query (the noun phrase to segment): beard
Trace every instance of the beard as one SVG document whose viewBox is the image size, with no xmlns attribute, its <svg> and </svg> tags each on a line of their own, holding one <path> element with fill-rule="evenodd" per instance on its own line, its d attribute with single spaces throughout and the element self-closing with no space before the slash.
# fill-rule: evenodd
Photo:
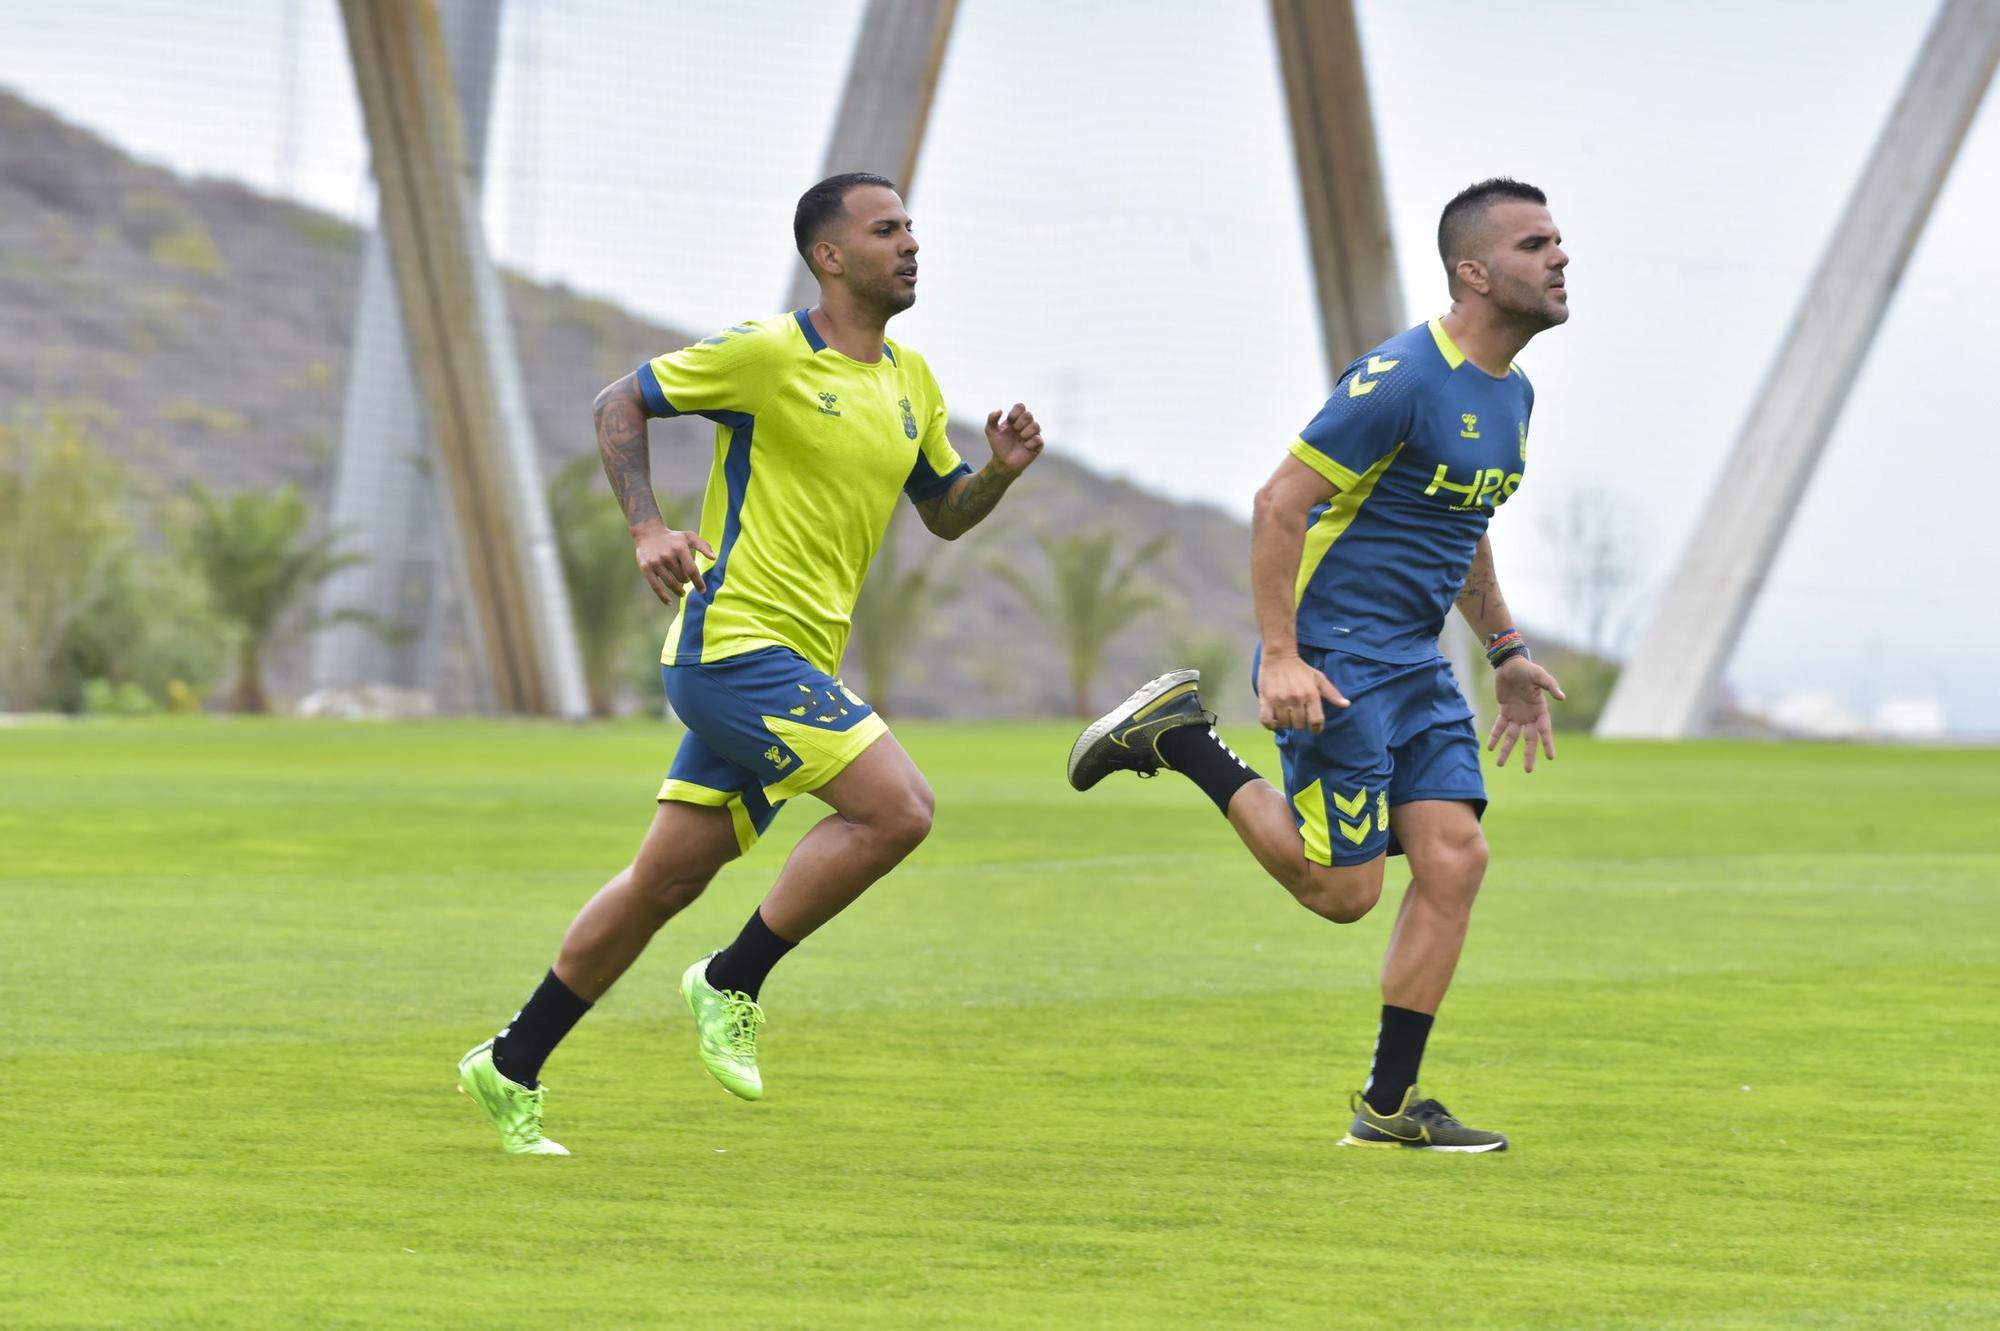
<svg viewBox="0 0 2000 1331">
<path fill-rule="evenodd" d="M 851 286 L 851 290 L 858 301 L 872 308 L 887 318 L 912 307 L 916 299 L 916 291 L 902 284 L 892 270 L 882 275 L 879 279 Z"/>
<path fill-rule="evenodd" d="M 1523 283 L 1508 283 L 1504 290 L 1496 292 L 1495 303 L 1511 323 L 1537 332 L 1565 323 L 1569 315 L 1566 297 L 1559 299 L 1555 290 L 1544 285 Z"/>
</svg>

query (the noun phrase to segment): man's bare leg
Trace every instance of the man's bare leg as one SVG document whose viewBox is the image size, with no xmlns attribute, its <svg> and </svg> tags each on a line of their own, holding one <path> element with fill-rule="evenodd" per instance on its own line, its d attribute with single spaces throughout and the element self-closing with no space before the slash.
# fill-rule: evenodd
<svg viewBox="0 0 2000 1331">
<path fill-rule="evenodd" d="M 728 810 L 663 800 L 632 862 L 611 878 L 576 915 L 566 934 L 553 971 L 570 990 L 586 1002 L 596 1002 L 639 957 L 660 927 L 700 895 L 718 870 L 740 854 L 732 817 Z"/>
<path fill-rule="evenodd" d="M 1473 807 L 1464 801 L 1434 800 L 1408 802 L 1391 808 L 1391 824 L 1408 857 L 1412 873 L 1386 950 L 1382 974 L 1383 1008 L 1373 1067 L 1363 1096 L 1377 1113 L 1392 1114 L 1401 1108 L 1410 1087 L 1416 1084 L 1428 1035 L 1461 955 L 1471 913 L 1487 862 L 1487 848 Z"/>
<path fill-rule="evenodd" d="M 1192 670 L 1177 670 L 1149 681 L 1117 708 L 1088 726 L 1071 749 L 1068 778 L 1075 789 L 1088 790 L 1113 771 L 1128 770 L 1146 774 L 1167 768 L 1187 778 L 1216 805 L 1266 872 L 1307 908 L 1336 923 L 1350 923 L 1365 916 L 1380 896 L 1383 857 L 1351 866 L 1322 865 L 1308 860 L 1290 801 L 1218 738 L 1213 716 L 1202 709 Z"/>
<path fill-rule="evenodd" d="M 909 854 L 929 833 L 934 804 L 930 788 L 895 738 L 884 731 L 838 775 L 813 792 L 834 809 L 799 841 L 766 897 L 730 946 L 687 969 L 681 988 L 697 1023 L 702 1061 L 725 1088 L 742 1099 L 759 1099 L 763 1088 L 757 1060 L 757 1030 L 765 1018 L 757 1000 L 768 972 L 799 942 L 830 920 Z"/>
<path fill-rule="evenodd" d="M 661 801 L 633 861 L 611 878 L 581 909 L 567 932 L 555 964 L 520 1011 L 492 1042 L 492 1066 L 508 1081 L 535 1088 L 543 1063 L 569 1031 L 640 955 L 661 926 L 700 894 L 718 869 L 739 853 L 731 815 L 724 809 Z"/>
<path fill-rule="evenodd" d="M 1454 975 L 1488 859 L 1487 846 L 1472 806 L 1461 800 L 1431 800 L 1406 803 L 1391 809 L 1392 824 L 1413 872 L 1385 953 L 1382 980 L 1384 1002 L 1435 1015 Z"/>
<path fill-rule="evenodd" d="M 932 789 L 893 734 L 883 734 L 837 776 L 814 793 L 835 811 L 812 828 L 796 845 L 760 908 L 774 929 L 794 941 L 802 940 L 845 908 L 871 884 L 890 871 L 926 838 L 931 828 L 935 804 Z"/>
<path fill-rule="evenodd" d="M 1335 923 L 1352 923 L 1362 918 L 1377 904 L 1383 884 L 1385 857 L 1381 855 L 1357 865 L 1321 865 L 1309 860 L 1289 802 L 1267 781 L 1260 778 L 1240 787 L 1230 799 L 1226 817 L 1240 838 L 1267 873 L 1306 908 Z"/>
<path fill-rule="evenodd" d="M 929 834 L 935 801 L 927 782 L 894 736 L 885 732 L 837 775 L 812 793 L 834 809 L 797 843 L 767 895 L 735 941 L 711 960 L 705 977 L 716 989 L 758 997 L 763 979 L 784 954 L 832 918 L 905 858 Z"/>
</svg>

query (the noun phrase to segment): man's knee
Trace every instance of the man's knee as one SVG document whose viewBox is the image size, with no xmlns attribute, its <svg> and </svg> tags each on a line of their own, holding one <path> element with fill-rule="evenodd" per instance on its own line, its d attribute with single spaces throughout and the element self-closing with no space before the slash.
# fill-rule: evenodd
<svg viewBox="0 0 2000 1331">
<path fill-rule="evenodd" d="M 1456 902 L 1468 908 L 1479 889 L 1489 862 L 1489 849 L 1477 823 L 1469 827 L 1409 848 L 1413 886 L 1443 903 Z"/>
<path fill-rule="evenodd" d="M 879 817 L 872 821 L 877 834 L 888 843 L 906 853 L 914 849 L 926 839 L 932 828 L 935 809 L 935 796 L 927 782 L 919 777 L 903 787 L 893 799 L 887 802 Z"/>
<path fill-rule="evenodd" d="M 1356 922 L 1366 916 L 1379 900 L 1383 883 L 1383 859 L 1379 857 L 1364 864 L 1345 866 L 1324 866 L 1300 859 L 1297 874 L 1285 884 L 1301 905 L 1331 922 L 1343 924 Z"/>
<path fill-rule="evenodd" d="M 724 837 L 706 836 L 678 842 L 666 836 L 651 836 L 624 872 L 638 898 L 667 919 L 700 897 L 721 867 L 741 855 L 732 826 Z M 701 831 L 714 832 L 716 828 L 702 823 Z"/>
<path fill-rule="evenodd" d="M 703 893 L 714 876 L 715 870 L 675 866 L 663 866 L 649 870 L 642 867 L 639 861 L 626 870 L 641 899 L 662 915 L 670 917 L 689 905 Z"/>
</svg>

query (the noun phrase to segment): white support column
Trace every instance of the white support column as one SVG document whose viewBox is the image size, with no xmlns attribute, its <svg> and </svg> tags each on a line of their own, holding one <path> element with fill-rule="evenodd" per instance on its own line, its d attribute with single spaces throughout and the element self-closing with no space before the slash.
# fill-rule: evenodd
<svg viewBox="0 0 2000 1331">
<path fill-rule="evenodd" d="M 918 159 L 957 6 L 957 0 L 870 0 L 863 17 L 842 101 L 820 177 L 852 171 L 872 171 L 895 179 L 907 204 L 912 195 Z M 812 305 L 818 297 L 818 285 L 801 262 L 789 287 L 788 310 Z"/>
<path fill-rule="evenodd" d="M 1677 738 L 1702 732 L 1710 718 L 1715 690 L 1894 292 L 2000 58 L 2000 0 L 1945 0 L 1846 208 L 1690 542 L 1597 725 L 1604 737 Z"/>
</svg>

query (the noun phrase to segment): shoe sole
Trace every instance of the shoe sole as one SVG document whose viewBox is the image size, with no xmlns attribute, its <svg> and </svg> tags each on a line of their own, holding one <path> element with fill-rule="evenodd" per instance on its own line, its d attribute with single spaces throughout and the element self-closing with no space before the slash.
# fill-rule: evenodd
<svg viewBox="0 0 2000 1331">
<path fill-rule="evenodd" d="M 1122 704 L 1087 727 L 1073 746 L 1067 765 L 1066 775 L 1073 788 L 1081 790 L 1086 788 L 1077 784 L 1077 768 L 1086 752 L 1113 730 L 1127 723 L 1144 707 L 1179 685 L 1199 679 L 1199 670 L 1184 669 L 1167 673 L 1148 682 L 1130 696 Z"/>
<path fill-rule="evenodd" d="M 1464 1145 L 1445 1145 L 1395 1141 L 1366 1141 L 1350 1135 L 1345 1136 L 1338 1144 L 1343 1147 L 1356 1147 L 1407 1150 L 1422 1150 L 1455 1153 L 1483 1153 L 1507 1150 L 1507 1143 L 1503 1141 L 1486 1144 Z"/>
</svg>

